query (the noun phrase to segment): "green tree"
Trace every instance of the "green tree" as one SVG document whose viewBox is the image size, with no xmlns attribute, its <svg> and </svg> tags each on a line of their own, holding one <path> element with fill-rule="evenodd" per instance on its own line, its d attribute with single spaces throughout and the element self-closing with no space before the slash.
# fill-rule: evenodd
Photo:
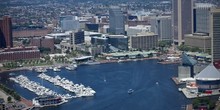
<svg viewBox="0 0 220 110">
<path fill-rule="evenodd" d="M 28 46 L 30 44 L 30 40 L 28 39 L 24 39 L 22 42 L 23 45 Z"/>
<path fill-rule="evenodd" d="M 184 45 L 181 45 L 177 47 L 179 50 L 184 51 L 189 51 L 191 49 L 189 47 Z"/>
<path fill-rule="evenodd" d="M 8 98 L 7 96 L 7 101 L 10 103 L 12 100 L 13 99 L 9 96 Z"/>
<path fill-rule="evenodd" d="M 52 50 L 49 48 L 43 47 L 39 47 L 40 52 L 43 53 L 48 53 Z"/>
<path fill-rule="evenodd" d="M 202 50 L 197 47 L 192 47 L 191 49 L 190 47 L 190 51 L 195 52 L 202 52 Z"/>
</svg>

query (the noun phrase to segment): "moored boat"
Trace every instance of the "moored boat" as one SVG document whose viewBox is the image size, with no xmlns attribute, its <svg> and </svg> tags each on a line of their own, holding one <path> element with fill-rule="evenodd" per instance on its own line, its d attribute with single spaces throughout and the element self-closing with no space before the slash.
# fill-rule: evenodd
<svg viewBox="0 0 220 110">
<path fill-rule="evenodd" d="M 38 97 L 37 97 L 32 100 L 34 106 L 36 107 L 40 107 L 53 106 L 57 106 L 62 104 L 68 101 L 64 99 L 61 98 L 63 97 L 52 95 L 43 95 Z"/>
<path fill-rule="evenodd" d="M 86 62 L 83 64 L 88 65 L 96 65 L 101 63 L 96 61 L 90 60 Z"/>
<path fill-rule="evenodd" d="M 58 67 L 54 67 L 53 70 L 53 71 L 57 72 L 61 71 Z"/>
<path fill-rule="evenodd" d="M 73 65 L 71 65 L 64 68 L 66 68 L 66 69 L 71 71 L 76 69 L 77 68 Z"/>
</svg>

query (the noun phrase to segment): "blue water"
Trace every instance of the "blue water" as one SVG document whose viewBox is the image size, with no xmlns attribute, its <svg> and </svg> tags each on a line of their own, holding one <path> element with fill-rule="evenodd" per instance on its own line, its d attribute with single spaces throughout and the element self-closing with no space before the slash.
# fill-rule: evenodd
<svg viewBox="0 0 220 110">
<path fill-rule="evenodd" d="M 189 102 L 182 93 L 178 91 L 176 86 L 170 78 L 177 75 L 177 65 L 174 64 L 168 65 L 157 64 L 157 60 L 146 60 L 144 61 L 128 62 L 120 63 L 116 63 L 104 64 L 88 66 L 79 66 L 76 71 L 68 71 L 63 68 L 61 72 L 48 71 L 47 74 L 52 76 L 59 75 L 76 83 L 81 83 L 86 86 L 90 86 L 97 92 L 94 97 L 71 99 L 69 102 L 57 107 L 43 108 L 49 110 L 180 110 Z M 31 80 L 38 82 L 51 89 L 59 93 L 68 93 L 67 91 L 48 82 L 37 77 L 38 73 L 31 71 L 17 71 L 16 75 L 22 74 L 26 76 Z M 9 75 L 6 73 L 1 74 L 1 82 L 5 84 L 9 87 L 14 89 L 25 98 L 31 99 L 37 96 L 33 93 L 23 88 L 13 82 L 8 80 Z M 127 92 L 131 87 L 134 91 L 130 96 Z M 155 83 L 158 82 L 158 84 Z"/>
</svg>

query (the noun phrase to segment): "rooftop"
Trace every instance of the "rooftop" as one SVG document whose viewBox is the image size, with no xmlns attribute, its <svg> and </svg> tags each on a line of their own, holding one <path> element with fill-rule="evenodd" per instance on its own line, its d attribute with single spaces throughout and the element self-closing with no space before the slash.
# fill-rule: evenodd
<svg viewBox="0 0 220 110">
<path fill-rule="evenodd" d="M 196 64 L 197 62 L 197 61 L 188 56 L 187 55 L 186 53 L 182 53 L 182 62 L 183 64 L 192 66 Z"/>
<path fill-rule="evenodd" d="M 204 69 L 197 75 L 195 77 L 196 79 L 203 80 L 220 80 L 220 72 L 212 63 L 209 65 Z"/>
</svg>

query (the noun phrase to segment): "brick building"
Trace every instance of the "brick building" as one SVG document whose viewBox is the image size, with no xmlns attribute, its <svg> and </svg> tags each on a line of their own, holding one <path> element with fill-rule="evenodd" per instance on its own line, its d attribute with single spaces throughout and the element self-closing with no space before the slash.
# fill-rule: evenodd
<svg viewBox="0 0 220 110">
<path fill-rule="evenodd" d="M 25 29 L 19 30 L 13 30 L 12 33 L 14 38 L 21 37 L 32 37 L 41 36 L 45 36 L 53 31 L 51 30 L 53 29 L 48 29 L 45 28 L 41 29 L 27 29 L 23 30 Z"/>
<path fill-rule="evenodd" d="M 0 19 L 0 48 L 13 47 L 12 31 L 12 25 L 11 18 L 8 16 L 4 16 L 4 17 Z"/>
<path fill-rule="evenodd" d="M 49 36 L 44 36 L 46 37 L 36 37 L 31 39 L 31 45 L 34 46 L 40 47 L 49 48 L 51 53 L 54 53 L 54 38 Z"/>
<path fill-rule="evenodd" d="M 6 48 L 0 51 L 0 62 L 3 61 L 11 61 L 15 60 L 30 59 L 35 59 L 40 58 L 40 52 L 37 47 L 33 47 L 35 46 L 31 47 L 22 47 L 10 48 Z"/>
</svg>

